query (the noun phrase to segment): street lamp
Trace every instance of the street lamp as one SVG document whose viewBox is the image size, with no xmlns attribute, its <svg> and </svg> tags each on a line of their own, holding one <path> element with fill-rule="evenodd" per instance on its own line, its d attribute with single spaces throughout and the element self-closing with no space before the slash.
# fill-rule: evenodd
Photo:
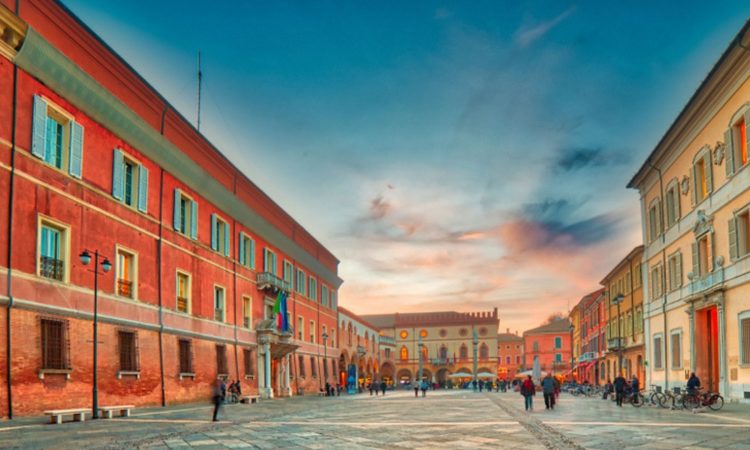
<svg viewBox="0 0 750 450">
<path fill-rule="evenodd" d="M 612 303 L 617 304 L 618 320 L 618 373 L 622 376 L 622 363 L 623 359 L 622 348 L 622 332 L 621 327 L 622 321 L 620 315 L 620 305 L 624 299 L 623 294 L 619 293 L 612 299 Z"/>
<path fill-rule="evenodd" d="M 573 371 L 575 360 L 573 348 L 574 349 L 573 337 L 574 327 L 571 323 L 571 325 L 569 325 L 570 339 L 570 371 L 571 377 Z"/>
<path fill-rule="evenodd" d="M 475 387 L 478 381 L 477 377 L 478 365 L 478 335 L 476 329 L 472 326 L 472 331 L 473 339 L 472 337 L 473 351 L 473 383 Z"/>
<path fill-rule="evenodd" d="M 422 337 L 420 333 L 418 341 L 418 370 L 417 383 L 421 383 L 422 381 L 423 369 L 423 358 L 422 360 L 423 353 L 423 349 L 424 345 L 422 342 Z"/>
<path fill-rule="evenodd" d="M 92 416 L 95 420 L 99 418 L 98 411 L 98 396 L 97 373 L 98 329 L 98 291 L 99 259 L 103 258 L 101 265 L 103 272 L 106 273 L 110 271 L 112 266 L 109 259 L 99 254 L 98 250 L 94 250 L 94 304 L 93 331 L 93 382 L 92 399 L 93 407 Z M 89 251 L 85 249 L 79 256 L 83 265 L 88 265 L 91 261 L 92 257 Z"/>
<path fill-rule="evenodd" d="M 326 383 L 328 382 L 328 378 L 327 357 L 327 340 L 329 336 L 328 335 L 326 331 L 324 331 L 322 335 L 323 342 L 324 346 L 324 357 L 323 368 L 324 376 Z M 328 392 L 325 393 L 328 394 Z"/>
</svg>

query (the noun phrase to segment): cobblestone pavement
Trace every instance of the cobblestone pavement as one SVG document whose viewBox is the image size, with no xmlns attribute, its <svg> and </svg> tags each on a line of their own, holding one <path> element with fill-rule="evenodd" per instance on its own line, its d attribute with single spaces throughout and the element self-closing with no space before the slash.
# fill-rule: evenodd
<svg viewBox="0 0 750 450">
<path fill-rule="evenodd" d="M 211 407 L 207 405 L 186 405 L 163 409 L 139 409 L 129 418 L 48 425 L 43 417 L 0 422 L 0 448 L 260 448 L 347 448 L 511 448 L 538 449 L 551 448 L 570 449 L 593 448 L 609 449 L 628 448 L 659 449 L 685 448 L 689 449 L 714 448 L 750 449 L 750 405 L 727 404 L 723 411 L 697 414 L 651 408 L 616 407 L 612 402 L 591 398 L 574 398 L 563 394 L 555 411 L 544 410 L 541 394 L 535 398 L 536 410 L 528 413 L 523 410 L 522 398 L 516 393 L 475 393 L 467 391 L 437 391 L 416 400 L 410 392 L 389 392 L 385 398 L 362 395 L 334 398 L 306 397 L 266 401 L 253 405 L 233 405 L 223 408 L 218 424 L 210 421 Z"/>
</svg>

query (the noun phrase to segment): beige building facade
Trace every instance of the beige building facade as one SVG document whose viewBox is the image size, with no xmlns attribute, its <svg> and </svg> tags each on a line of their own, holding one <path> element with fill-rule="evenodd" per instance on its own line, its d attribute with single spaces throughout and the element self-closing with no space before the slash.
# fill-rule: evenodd
<svg viewBox="0 0 750 450">
<path fill-rule="evenodd" d="M 695 371 L 707 389 L 720 392 L 728 400 L 745 400 L 750 398 L 750 170 L 748 166 L 748 125 L 750 120 L 750 22 L 742 28 L 628 185 L 640 193 L 644 244 L 643 275 L 646 385 L 654 384 L 669 388 L 684 387 L 690 372 Z"/>
</svg>

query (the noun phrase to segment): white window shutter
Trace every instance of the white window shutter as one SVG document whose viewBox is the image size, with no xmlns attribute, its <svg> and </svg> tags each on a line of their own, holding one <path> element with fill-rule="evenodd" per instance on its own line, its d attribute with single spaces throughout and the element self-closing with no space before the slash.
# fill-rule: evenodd
<svg viewBox="0 0 750 450">
<path fill-rule="evenodd" d="M 41 97 L 35 94 L 33 102 L 32 136 L 32 142 L 31 151 L 34 156 L 44 160 L 46 155 L 46 137 L 47 105 L 46 101 Z"/>
<path fill-rule="evenodd" d="M 707 193 L 711 193 L 713 191 L 712 170 L 712 163 L 711 152 L 707 151 L 703 158 L 704 160 L 704 165 L 706 181 L 706 189 Z"/>
<path fill-rule="evenodd" d="M 682 254 L 681 252 L 676 255 L 676 267 L 675 272 L 676 282 L 675 286 L 678 287 L 682 286 L 683 282 L 682 271 Z"/>
<path fill-rule="evenodd" d="M 84 128 L 78 123 L 74 121 L 70 123 L 70 150 L 69 169 L 69 173 L 73 176 L 80 179 L 82 176 L 82 156 L 83 150 Z"/>
<path fill-rule="evenodd" d="M 147 168 L 142 165 L 139 165 L 139 177 L 138 200 L 138 210 L 144 213 L 148 212 L 147 211 L 148 203 L 148 194 L 149 176 L 149 172 Z"/>
<path fill-rule="evenodd" d="M 114 149 L 113 156 L 113 161 L 112 196 L 118 200 L 122 201 L 124 197 L 123 193 L 124 187 L 123 183 L 124 171 L 124 158 L 122 152 L 118 149 Z"/>
<path fill-rule="evenodd" d="M 729 127 L 724 134 L 724 140 L 725 148 L 724 146 L 725 158 L 725 168 L 727 177 L 731 176 L 734 172 L 734 150 L 733 139 L 734 127 Z"/>
<path fill-rule="evenodd" d="M 729 243 L 730 257 L 732 261 L 738 259 L 739 255 L 738 249 L 738 245 L 737 224 L 736 217 L 733 217 L 728 220 L 728 227 L 729 231 L 728 235 Z"/>
<path fill-rule="evenodd" d="M 198 236 L 198 205 L 196 201 L 191 201 L 191 206 L 190 208 L 191 212 L 190 235 L 191 239 L 196 240 Z"/>
<path fill-rule="evenodd" d="M 174 201 L 173 222 L 173 226 L 175 230 L 180 230 L 181 220 L 182 222 L 181 211 L 181 192 L 179 188 L 175 188 L 174 193 Z"/>
<path fill-rule="evenodd" d="M 694 279 L 701 275 L 700 271 L 699 256 L 698 246 L 697 242 L 693 242 L 695 243 L 691 243 L 692 255 L 692 268 Z"/>
</svg>

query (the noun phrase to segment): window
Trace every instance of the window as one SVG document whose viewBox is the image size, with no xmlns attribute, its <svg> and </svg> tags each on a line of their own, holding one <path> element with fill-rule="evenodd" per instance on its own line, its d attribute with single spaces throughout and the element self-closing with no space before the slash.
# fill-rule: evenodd
<svg viewBox="0 0 750 450">
<path fill-rule="evenodd" d="M 439 354 L 440 359 L 445 360 L 448 358 L 448 350 L 446 346 L 443 345 L 440 347 Z"/>
<path fill-rule="evenodd" d="M 658 297 L 663 294 L 662 283 L 662 268 L 660 264 L 658 264 L 651 269 L 651 298 L 653 299 Z"/>
<path fill-rule="evenodd" d="M 250 329 L 252 325 L 252 301 L 251 297 L 243 296 L 243 324 L 244 328 Z"/>
<path fill-rule="evenodd" d="M 137 284 L 137 271 L 136 258 L 134 254 L 118 247 L 117 252 L 117 268 L 116 291 L 119 296 L 130 298 L 136 298 L 134 291 Z"/>
<path fill-rule="evenodd" d="M 239 242 L 238 255 L 238 260 L 239 264 L 251 269 L 255 270 L 255 244 L 254 240 L 244 233 L 240 231 L 238 242 Z"/>
<path fill-rule="evenodd" d="M 180 373 L 187 374 L 194 373 L 193 368 L 192 344 L 191 340 L 185 339 L 179 339 L 179 367 Z"/>
<path fill-rule="evenodd" d="M 749 208 L 735 214 L 728 222 L 729 232 L 728 239 L 729 241 L 730 259 L 735 260 L 750 253 L 750 208 Z"/>
<path fill-rule="evenodd" d="M 228 223 L 215 214 L 211 214 L 211 248 L 215 251 L 226 256 L 230 256 L 230 227 Z"/>
<path fill-rule="evenodd" d="M 327 328 L 324 324 L 322 327 L 322 331 L 321 335 L 326 335 L 327 337 Z M 327 340 L 326 338 L 323 343 L 324 346 L 328 346 L 329 345 Z"/>
<path fill-rule="evenodd" d="M 119 149 L 114 149 L 113 163 L 112 196 L 116 199 L 128 206 L 133 207 L 144 213 L 147 212 L 148 192 L 148 170 L 144 166 L 133 159 L 127 156 Z"/>
<path fill-rule="evenodd" d="M 40 320 L 41 326 L 42 348 L 42 369 L 63 370 L 67 370 L 71 369 L 69 355 L 69 326 L 68 322 L 63 320 L 44 318 Z"/>
<path fill-rule="evenodd" d="M 214 310 L 215 308 L 214 316 L 214 320 L 222 322 L 226 321 L 225 320 L 225 291 L 223 287 L 218 286 L 214 286 Z"/>
<path fill-rule="evenodd" d="M 317 299 L 317 281 L 314 277 L 310 276 L 309 279 L 309 289 L 308 296 L 311 300 L 316 301 Z"/>
<path fill-rule="evenodd" d="M 39 276 L 60 281 L 66 281 L 66 277 L 67 241 L 68 229 L 53 222 L 45 219 L 41 219 L 39 227 Z"/>
<path fill-rule="evenodd" d="M 673 253 L 675 254 L 670 255 L 667 263 L 668 267 L 668 274 L 669 290 L 672 291 L 677 289 L 682 286 L 682 256 L 680 252 Z"/>
<path fill-rule="evenodd" d="M 244 366 L 245 376 L 248 377 L 254 376 L 255 371 L 254 370 L 254 363 L 252 355 L 252 350 L 247 348 L 243 350 L 243 354 Z"/>
<path fill-rule="evenodd" d="M 662 352 L 663 348 L 662 337 L 659 333 L 659 335 L 654 335 L 653 340 L 654 344 L 653 349 L 653 354 L 654 358 L 653 365 L 655 369 L 663 369 L 663 363 Z"/>
<path fill-rule="evenodd" d="M 305 274 L 302 270 L 298 269 L 297 271 L 296 284 L 296 292 L 301 293 L 299 294 L 305 295 L 306 291 L 306 278 Z"/>
<path fill-rule="evenodd" d="M 555 363 L 561 363 L 562 361 L 562 354 L 560 353 L 556 353 L 555 356 Z"/>
<path fill-rule="evenodd" d="M 557 336 L 559 337 L 555 337 L 554 342 L 555 349 L 561 349 L 562 347 L 562 337 L 561 337 Z"/>
<path fill-rule="evenodd" d="M 391 357 L 391 352 L 389 348 L 386 348 L 384 351 L 385 357 L 386 359 L 390 359 Z"/>
<path fill-rule="evenodd" d="M 745 365 L 750 365 L 750 310 L 739 314 L 739 320 L 740 354 L 740 364 Z"/>
<path fill-rule="evenodd" d="M 317 362 L 315 357 L 313 356 L 310 357 L 311 370 L 311 374 L 312 378 L 317 378 Z"/>
<path fill-rule="evenodd" d="M 191 301 L 190 303 L 191 291 L 191 279 L 189 274 L 178 271 L 176 275 L 176 307 L 177 311 L 185 313 L 190 313 Z"/>
<path fill-rule="evenodd" d="M 216 353 L 217 375 L 224 375 L 228 374 L 227 360 L 226 353 L 226 346 L 221 344 L 216 344 Z"/>
<path fill-rule="evenodd" d="M 681 330 L 676 330 L 671 332 L 670 336 L 671 352 L 671 369 L 678 369 L 682 368 L 682 357 L 681 350 L 682 334 Z"/>
<path fill-rule="evenodd" d="M 680 206 L 679 185 L 676 179 L 667 188 L 665 200 L 666 204 L 666 227 L 668 228 L 675 224 L 680 219 Z"/>
<path fill-rule="evenodd" d="M 509 364 L 507 365 L 511 364 L 511 356 L 506 356 L 506 364 Z"/>
<path fill-rule="evenodd" d="M 468 359 L 468 347 L 464 344 L 462 344 L 459 351 L 459 357 L 461 360 L 465 360 Z"/>
<path fill-rule="evenodd" d="M 298 359 L 299 373 L 300 377 L 305 378 L 306 375 L 305 366 L 304 356 L 299 354 Z"/>
<path fill-rule="evenodd" d="M 428 359 L 428 350 L 427 346 L 422 346 L 420 354 L 421 352 L 422 361 L 427 361 Z"/>
<path fill-rule="evenodd" d="M 400 359 L 403 361 L 407 361 L 409 358 L 408 350 L 406 346 L 402 346 L 400 350 Z"/>
<path fill-rule="evenodd" d="M 293 265 L 288 261 L 284 261 L 283 268 L 283 280 L 288 284 L 290 288 L 293 284 L 294 270 Z"/>
<path fill-rule="evenodd" d="M 118 342 L 120 366 L 120 371 L 127 372 L 136 372 L 140 370 L 139 363 L 137 340 L 137 333 L 133 331 L 118 331 Z"/>
<path fill-rule="evenodd" d="M 693 169 L 693 203 L 698 204 L 708 196 L 712 191 L 712 178 L 711 155 L 710 150 L 706 148 L 700 153 L 694 162 Z"/>
<path fill-rule="evenodd" d="M 264 252 L 263 269 L 264 271 L 275 275 L 277 272 L 277 263 L 276 254 L 268 248 L 264 248 Z"/>
<path fill-rule="evenodd" d="M 635 313 L 635 333 L 642 333 L 643 331 L 643 316 L 642 309 L 640 306 L 636 308 Z"/>
<path fill-rule="evenodd" d="M 51 166 L 61 170 L 67 170 L 70 175 L 80 179 L 82 175 L 82 161 L 84 129 L 81 125 L 73 120 L 72 116 L 57 106 L 40 96 L 34 96 L 33 102 L 32 135 L 31 153 Z"/>
<path fill-rule="evenodd" d="M 662 231 L 661 220 L 661 205 L 658 198 L 652 201 L 649 210 L 648 214 L 649 236 L 649 242 L 653 241 L 660 235 Z"/>
<path fill-rule="evenodd" d="M 746 109 L 738 118 L 733 118 L 731 126 L 726 131 L 724 136 L 726 163 L 726 174 L 728 177 L 748 162 L 748 141 L 747 124 L 750 119 L 750 109 Z"/>
<path fill-rule="evenodd" d="M 489 358 L 489 351 L 487 345 L 483 343 L 480 347 L 479 352 L 480 359 L 485 360 Z"/>
<path fill-rule="evenodd" d="M 302 341 L 303 340 L 304 332 L 304 320 L 302 316 L 298 317 L 298 340 Z"/>
<path fill-rule="evenodd" d="M 174 196 L 173 227 L 177 232 L 189 237 L 194 240 L 197 239 L 198 211 L 198 204 L 179 189 L 175 189 Z"/>
<path fill-rule="evenodd" d="M 520 357 L 518 354 L 516 357 L 516 364 L 520 364 L 521 363 L 520 358 Z"/>
<path fill-rule="evenodd" d="M 539 343 L 538 341 L 534 341 L 533 344 L 532 349 L 533 347 L 533 352 L 538 352 L 539 350 Z M 586 334 L 584 330 L 583 336 L 584 335 Z"/>
<path fill-rule="evenodd" d="M 711 261 L 712 261 L 711 253 L 712 253 L 710 233 L 707 233 L 698 238 L 696 242 L 692 243 L 693 269 L 693 273 L 694 277 L 702 277 L 708 274 L 713 268 Z"/>
<path fill-rule="evenodd" d="M 312 343 L 316 343 L 315 336 L 315 322 L 311 320 L 309 323 L 309 332 L 310 342 Z"/>
<path fill-rule="evenodd" d="M 329 304 L 329 294 L 328 287 L 324 285 L 321 285 L 321 297 L 320 301 L 323 306 L 328 306 Z"/>
</svg>

